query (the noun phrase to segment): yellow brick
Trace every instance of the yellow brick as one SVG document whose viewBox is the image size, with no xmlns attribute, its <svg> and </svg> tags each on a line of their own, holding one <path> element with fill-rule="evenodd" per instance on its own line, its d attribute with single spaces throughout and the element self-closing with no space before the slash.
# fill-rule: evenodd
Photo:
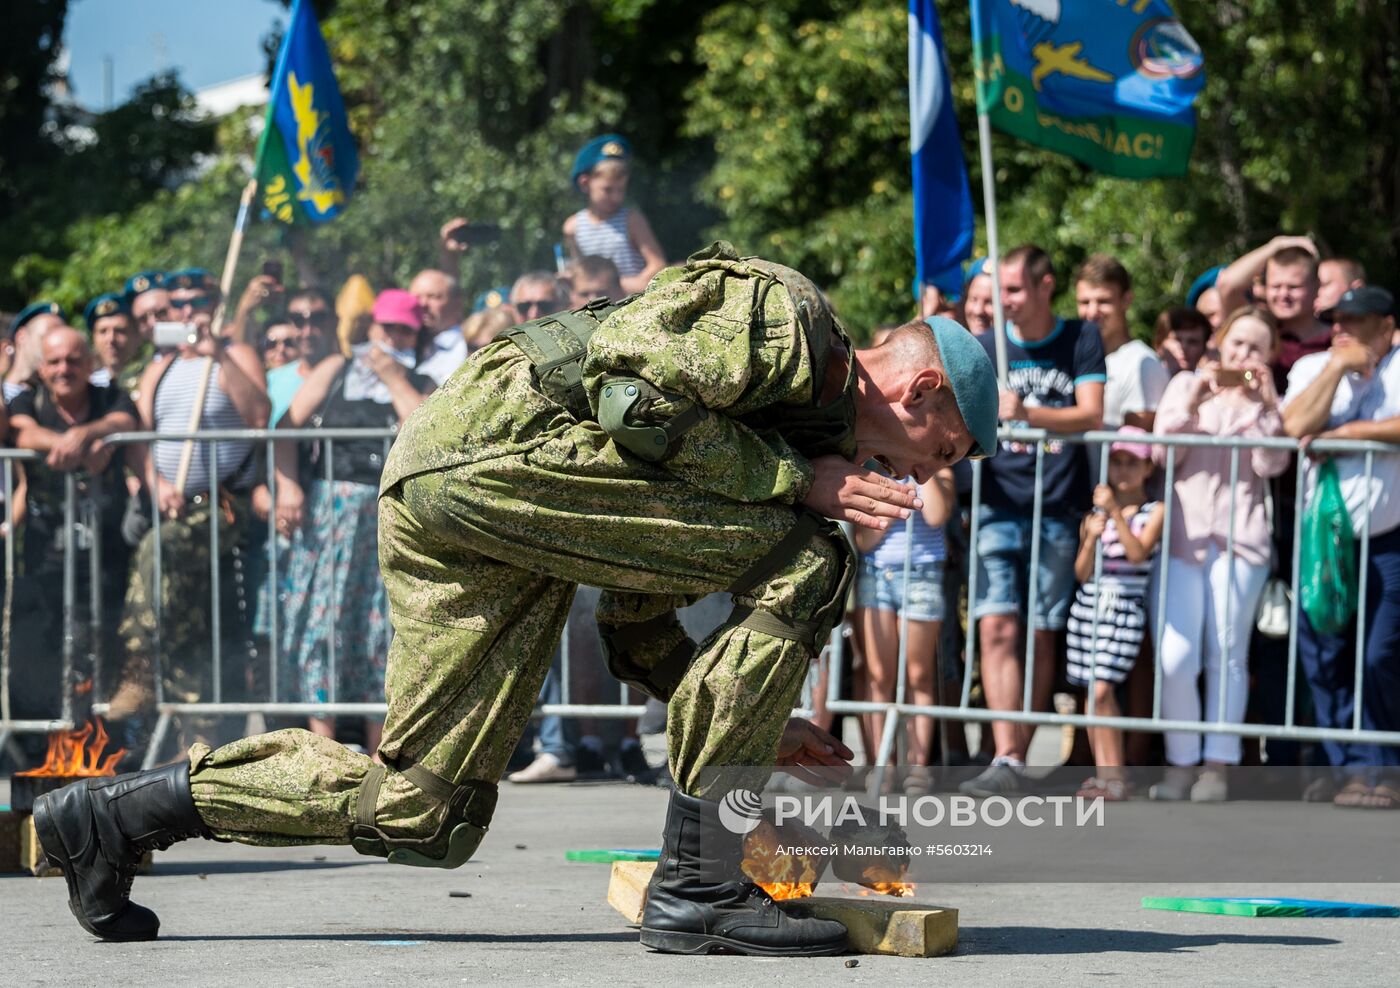
<svg viewBox="0 0 1400 988">
<path fill-rule="evenodd" d="M 957 946 L 958 913 L 956 909 L 882 897 L 838 898 L 818 896 L 782 902 L 781 907 L 788 911 L 839 921 L 847 928 L 852 950 L 858 953 L 919 957 L 932 957 L 951 953 Z M 607 900 L 631 925 L 640 924 L 646 900 L 647 888 L 656 867 L 653 862 L 613 862 Z"/>
</svg>

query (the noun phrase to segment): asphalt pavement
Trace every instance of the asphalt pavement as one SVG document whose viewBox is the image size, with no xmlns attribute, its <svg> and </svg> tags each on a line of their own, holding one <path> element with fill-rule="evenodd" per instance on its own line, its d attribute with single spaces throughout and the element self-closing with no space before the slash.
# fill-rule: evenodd
<svg viewBox="0 0 1400 988">
<path fill-rule="evenodd" d="M 636 933 L 605 902 L 609 866 L 565 862 L 569 848 L 656 847 L 666 796 L 661 790 L 611 783 L 505 787 L 491 832 L 475 860 L 455 871 L 406 868 L 359 856 L 347 847 L 264 849 L 191 840 L 157 856 L 154 873 L 137 878 L 134 897 L 162 916 L 162 939 L 141 945 L 96 943 L 71 919 L 63 879 L 0 874 L 0 934 L 5 985 L 371 985 L 483 983 L 649 985 L 889 984 L 1062 985 L 1108 984 L 1393 985 L 1400 981 L 1400 919 L 1261 919 L 1151 911 L 1139 906 L 1144 895 L 1288 895 L 1400 904 L 1400 886 L 1375 884 L 1274 886 L 1074 884 L 921 885 L 916 899 L 960 910 L 960 943 L 952 956 L 928 959 L 864 957 L 778 960 L 722 956 L 692 958 L 652 954 L 639 946 Z M 1259 806 L 1259 827 L 1268 828 L 1270 808 Z M 1113 862 L 1104 860 L 1102 876 L 1112 878 Z M 0 783 L 0 805 L 8 801 L 7 785 Z"/>
</svg>

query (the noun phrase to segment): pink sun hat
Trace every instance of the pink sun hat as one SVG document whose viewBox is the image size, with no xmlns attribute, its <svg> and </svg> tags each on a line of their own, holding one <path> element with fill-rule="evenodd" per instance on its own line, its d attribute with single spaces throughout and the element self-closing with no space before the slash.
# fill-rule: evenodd
<svg viewBox="0 0 1400 988">
<path fill-rule="evenodd" d="M 410 292 L 400 289 L 387 289 L 379 293 L 372 307 L 371 314 L 374 321 L 381 324 L 396 324 L 405 325 L 415 330 L 421 329 L 422 323 L 421 308 L 416 298 Z"/>
<path fill-rule="evenodd" d="M 1115 452 L 1125 452 L 1140 459 L 1147 460 L 1152 460 L 1152 448 L 1148 443 L 1132 441 L 1131 439 L 1121 439 L 1112 443 L 1110 449 L 1110 455 Z M 1117 430 L 1120 434 L 1138 436 L 1146 436 L 1150 434 L 1138 427 L 1124 425 Z"/>
</svg>

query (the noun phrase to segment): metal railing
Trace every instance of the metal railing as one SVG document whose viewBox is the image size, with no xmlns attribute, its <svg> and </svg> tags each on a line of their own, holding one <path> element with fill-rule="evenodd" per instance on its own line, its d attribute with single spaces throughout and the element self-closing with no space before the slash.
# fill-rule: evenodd
<svg viewBox="0 0 1400 988">
<path fill-rule="evenodd" d="M 1350 728 L 1328 728 L 1295 724 L 1298 664 L 1299 592 L 1306 455 L 1295 456 L 1294 483 L 1298 496 L 1293 524 L 1286 693 L 1283 724 L 1231 723 L 1225 716 L 1229 608 L 1233 593 L 1226 593 L 1226 614 L 1215 630 L 1221 645 L 1219 700 L 1214 718 L 1189 721 L 1162 718 L 1163 663 L 1154 660 L 1152 717 L 1097 716 L 1095 690 L 1089 687 L 1085 714 L 1065 714 L 1033 709 L 1032 694 L 1037 658 L 1034 639 L 1042 529 L 1045 444 L 1049 441 L 1099 446 L 1099 483 L 1106 483 L 1109 446 L 1118 439 L 1170 450 L 1195 447 L 1229 448 L 1229 520 L 1225 558 L 1232 565 L 1236 554 L 1236 518 L 1241 455 L 1257 448 L 1300 452 L 1301 444 L 1292 438 L 1249 438 L 1183 434 L 1161 435 L 1097 431 L 1074 435 L 1053 434 L 1041 429 L 1002 428 L 1000 440 L 1035 444 L 1035 464 L 1028 594 L 1024 607 L 1025 639 L 1022 707 L 1018 710 L 994 710 L 970 705 L 979 639 L 976 616 L 978 553 L 983 463 L 974 462 L 968 562 L 966 652 L 959 704 L 920 705 L 905 702 L 909 663 L 907 606 L 901 607 L 900 644 L 896 660 L 896 694 L 894 702 L 843 699 L 838 694 L 827 700 L 827 709 L 839 713 L 886 715 L 875 764 L 886 765 L 894 752 L 900 721 L 915 716 L 931 716 L 959 722 L 1007 722 L 1040 726 L 1105 727 L 1134 731 L 1185 732 L 1310 741 L 1337 741 L 1364 744 L 1400 745 L 1400 731 L 1362 730 L 1362 697 L 1364 682 L 1371 489 L 1375 456 L 1400 456 L 1400 447 L 1375 442 L 1344 440 L 1317 440 L 1307 445 L 1310 454 L 1364 455 L 1364 483 L 1369 495 L 1358 538 L 1359 574 L 1352 724 Z M 1157 560 L 1154 649 L 1158 657 L 1164 641 L 1177 456 L 1165 455 L 1164 524 Z M 1102 614 L 1096 597 L 1090 653 L 1090 682 L 1097 681 L 1099 628 Z M 1095 546 L 1094 586 L 1102 587 L 1103 545 Z M 911 558 L 906 552 L 904 606 L 907 602 Z M 827 676 L 831 683 L 840 684 L 834 663 Z"/>
<path fill-rule="evenodd" d="M 150 515 L 157 620 L 151 659 L 158 721 L 146 757 L 152 764 L 178 715 L 384 716 L 383 702 L 345 702 L 338 699 L 340 664 L 333 628 L 326 628 L 329 694 L 326 703 L 288 697 L 280 680 L 283 664 L 281 580 L 287 550 L 271 524 L 261 546 L 251 547 L 267 559 L 267 646 L 257 660 L 266 662 L 266 698 L 224 698 L 225 635 L 220 561 L 223 553 L 218 517 L 219 442 L 251 443 L 265 460 L 267 481 L 275 512 L 277 480 L 273 465 L 278 443 L 322 442 L 325 448 L 318 479 L 333 481 L 336 441 L 382 439 L 387 449 L 395 434 L 391 429 L 238 429 L 171 433 L 131 432 L 108 437 L 118 447 L 187 439 L 208 445 L 210 522 L 208 592 L 211 695 L 196 702 L 169 702 L 164 695 L 163 595 L 159 590 L 168 561 L 163 558 L 160 508 L 153 498 Z M 991 710 L 970 704 L 979 643 L 975 620 L 969 621 L 961 694 L 957 704 L 918 705 L 905 702 L 908 676 L 907 615 L 902 617 L 894 701 L 856 700 L 840 696 L 840 644 L 849 627 L 837 627 L 804 686 L 800 713 L 810 713 L 816 670 L 826 664 L 827 710 L 838 713 L 887 715 L 875 762 L 885 764 L 893 753 L 900 721 L 913 716 L 941 717 L 954 722 L 994 722 L 1230 734 L 1254 737 L 1400 744 L 1400 733 L 1362 730 L 1360 695 L 1364 686 L 1365 608 L 1369 523 L 1369 511 L 1359 534 L 1361 607 L 1357 611 L 1356 704 L 1350 729 L 1296 725 L 1299 594 L 1292 594 L 1284 723 L 1231 723 L 1224 720 L 1224 688 L 1215 717 L 1192 721 L 1162 719 L 1162 664 L 1155 663 L 1151 717 L 1099 717 L 1092 688 L 1084 714 L 1063 714 L 1033 709 L 1032 694 L 1035 672 L 1034 621 L 1026 621 L 1023 699 L 1019 710 Z M 76 647 L 77 520 L 84 513 L 91 532 L 92 508 L 84 506 L 70 472 L 65 488 L 62 659 L 64 705 L 58 719 L 10 720 L 8 666 L 0 690 L 6 706 L 0 721 L 0 746 L 18 732 L 47 732 L 72 726 L 75 708 L 71 689 Z M 1033 538 L 1026 614 L 1036 613 L 1046 441 L 1097 445 L 1106 453 L 1100 460 L 1099 480 L 1107 479 L 1107 447 L 1120 436 L 1110 431 L 1062 437 L 1039 430 L 1002 430 L 1002 438 L 1035 444 L 1035 495 L 1031 510 Z M 625 719 L 642 715 L 644 706 L 629 701 L 627 686 L 618 683 L 617 703 L 573 703 L 574 659 L 566 627 L 559 659 L 561 703 L 537 705 L 535 715 Z M 1292 439 L 1246 439 L 1191 435 L 1154 436 L 1132 434 L 1132 441 L 1175 449 L 1202 446 L 1230 449 L 1231 527 L 1226 557 L 1234 559 L 1234 500 L 1243 454 L 1256 447 L 1296 451 L 1300 445 Z M 1163 641 L 1176 457 L 1165 457 L 1165 524 L 1158 556 L 1154 642 L 1159 653 Z M 99 538 L 93 537 L 88 553 L 94 677 L 100 679 L 102 610 L 98 585 L 102 579 L 127 577 L 102 572 Z M 1375 443 L 1330 440 L 1311 443 L 1313 452 L 1363 455 L 1368 488 L 1375 456 L 1400 454 L 1400 448 Z M 969 614 L 976 599 L 981 464 L 974 465 L 967 574 Z M 40 459 L 27 451 L 0 450 L 4 469 L 5 517 L 13 532 L 14 462 Z M 8 537 L 4 549 L 7 594 L 15 584 L 15 539 Z M 1294 523 L 1294 545 L 1301 541 L 1302 499 Z M 1103 577 L 1102 546 L 1095 554 L 1095 584 Z M 1293 474 L 1301 493 L 1305 463 L 1300 456 Z M 1299 586 L 1299 553 L 1292 558 L 1292 587 Z M 1098 660 L 1098 647 L 1090 647 L 1091 680 Z M 329 552 L 334 552 L 338 534 L 332 517 Z M 1092 642 L 1098 643 L 1099 610 L 1096 606 Z M 906 555 L 904 592 L 908 594 L 910 558 Z M 93 703 L 92 712 L 104 713 L 106 703 Z"/>
</svg>

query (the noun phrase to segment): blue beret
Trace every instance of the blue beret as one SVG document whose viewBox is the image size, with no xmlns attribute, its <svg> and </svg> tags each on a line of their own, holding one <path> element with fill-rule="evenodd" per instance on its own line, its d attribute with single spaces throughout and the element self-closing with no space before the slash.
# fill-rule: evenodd
<svg viewBox="0 0 1400 988">
<path fill-rule="evenodd" d="M 218 286 L 210 272 L 202 268 L 188 268 L 177 271 L 166 273 L 163 287 L 169 290 L 203 288 L 212 290 Z"/>
<path fill-rule="evenodd" d="M 126 281 L 123 292 L 128 300 L 133 300 L 140 295 L 150 290 L 165 287 L 166 272 L 155 270 L 146 270 L 133 275 Z"/>
<path fill-rule="evenodd" d="M 1186 301 L 1188 306 L 1194 307 L 1202 294 L 1209 289 L 1215 287 L 1218 276 L 1223 269 L 1225 265 L 1218 265 L 1209 269 L 1196 278 L 1188 290 Z"/>
<path fill-rule="evenodd" d="M 61 319 L 67 320 L 63 310 L 57 303 L 45 300 L 33 303 L 27 306 L 16 315 L 10 325 L 9 330 L 11 337 L 27 323 L 38 316 L 48 314 L 57 316 Z"/>
<path fill-rule="evenodd" d="M 968 458 L 985 458 L 993 456 L 998 448 L 997 433 L 999 389 L 995 368 L 985 348 L 968 330 L 953 320 L 942 317 L 929 317 L 924 321 L 931 327 L 943 366 L 949 380 L 959 411 L 974 440 Z"/>
<path fill-rule="evenodd" d="M 978 276 L 992 273 L 986 270 L 987 261 L 987 257 L 980 257 L 971 261 L 966 271 L 964 278 L 964 286 L 968 285 L 972 280 Z"/>
<path fill-rule="evenodd" d="M 472 309 L 472 313 L 498 308 L 507 303 L 510 294 L 511 286 L 506 285 L 487 290 L 479 294 L 476 298 Z"/>
<path fill-rule="evenodd" d="M 89 301 L 84 310 L 84 319 L 90 331 L 94 329 L 96 320 L 105 317 L 117 314 L 130 315 L 130 300 L 125 293 L 108 292 L 97 296 Z"/>
<path fill-rule="evenodd" d="M 601 162 L 610 158 L 625 161 L 631 157 L 631 148 L 629 142 L 622 136 L 615 134 L 606 134 L 595 138 L 583 146 L 576 156 L 571 175 L 571 182 L 576 184 L 579 177 L 589 172 Z"/>
</svg>

